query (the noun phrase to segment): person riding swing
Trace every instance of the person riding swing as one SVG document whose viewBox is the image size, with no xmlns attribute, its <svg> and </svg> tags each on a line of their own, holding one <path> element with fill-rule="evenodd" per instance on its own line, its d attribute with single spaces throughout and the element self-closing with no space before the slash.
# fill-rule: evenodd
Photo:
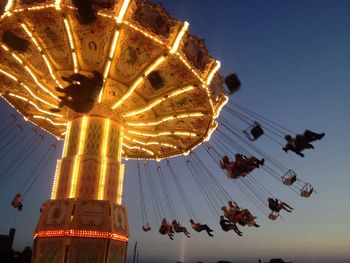
<svg viewBox="0 0 350 263">
<path fill-rule="evenodd" d="M 285 139 L 287 142 L 283 148 L 282 149 L 287 153 L 288 150 L 290 150 L 302 157 L 305 155 L 301 152 L 306 149 L 314 149 L 314 146 L 309 142 L 317 141 L 315 140 L 320 140 L 324 137 L 325 133 L 316 133 L 306 129 L 302 135 L 298 134 L 295 138 L 293 138 L 289 135 L 285 135 Z"/>
<path fill-rule="evenodd" d="M 200 232 L 204 230 L 206 231 L 209 236 L 213 237 L 213 234 L 210 233 L 213 232 L 213 230 L 208 227 L 209 226 L 205 224 L 195 223 L 193 219 L 190 219 L 191 226 L 195 231 Z"/>
<path fill-rule="evenodd" d="M 181 225 L 178 221 L 174 220 L 173 219 L 172 224 L 173 228 L 176 233 L 180 233 L 182 232 L 189 238 L 190 238 L 190 234 L 185 227 L 181 226 Z"/>
</svg>

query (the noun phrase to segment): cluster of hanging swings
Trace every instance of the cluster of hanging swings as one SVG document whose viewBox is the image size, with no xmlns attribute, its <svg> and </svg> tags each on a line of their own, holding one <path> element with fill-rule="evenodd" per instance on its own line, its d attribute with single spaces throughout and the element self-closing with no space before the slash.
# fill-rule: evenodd
<svg viewBox="0 0 350 263">
<path fill-rule="evenodd" d="M 20 167 L 30 158 L 44 141 L 44 135 L 40 134 L 37 128 L 31 128 L 29 132 L 24 131 L 23 123 L 18 123 L 18 119 L 15 115 L 11 114 L 4 120 L 0 122 L 6 126 L 0 130 L 0 134 L 3 134 L 0 140 L 0 157 L 2 160 L 6 160 L 6 165 L 0 172 L 0 180 L 2 187 L 7 184 L 8 181 L 13 178 L 18 180 L 16 174 Z M 18 189 L 11 202 L 11 206 L 21 212 L 23 208 L 23 201 L 28 193 L 30 191 L 37 180 L 47 166 L 57 148 L 56 142 L 48 147 L 48 149 L 42 155 L 40 159 L 29 173 L 26 173 L 27 178 L 22 182 L 22 186 Z M 5 159 L 11 157 L 17 148 L 17 152 L 11 160 L 7 160 Z M 22 143 L 26 140 L 26 143 Z"/>
<path fill-rule="evenodd" d="M 229 147 L 236 148 L 235 161 L 230 161 L 228 156 L 224 155 L 219 162 L 221 169 L 227 170 L 227 176 L 231 179 L 239 179 L 245 177 L 257 168 L 261 167 L 275 177 L 282 181 L 284 185 L 291 187 L 299 184 L 298 190 L 302 197 L 307 198 L 314 192 L 313 186 L 297 178 L 297 174 L 292 170 L 285 167 L 280 163 L 264 153 L 259 149 L 251 144 L 249 146 L 264 158 L 259 159 L 248 152 L 237 143 L 233 142 L 227 134 L 219 130 L 218 132 L 222 137 L 222 141 L 213 140 L 216 146 L 209 146 L 207 149 L 208 154 L 217 161 L 220 154 L 217 149 L 217 145 L 223 148 L 222 152 L 230 152 Z M 244 141 L 239 133 L 243 133 L 244 137 L 251 143 L 253 143 L 264 135 L 268 137 L 275 142 L 280 143 L 275 139 L 266 133 L 266 131 L 283 138 L 287 141 L 282 149 L 286 152 L 289 150 L 304 158 L 303 150 L 315 148 L 309 143 L 323 138 L 325 133 L 317 133 L 307 130 L 302 134 L 297 134 L 287 129 L 291 133 L 295 134 L 294 138 L 282 131 L 283 127 L 255 113 L 240 105 L 235 105 L 241 112 L 234 110 L 229 107 L 225 107 L 229 112 L 246 123 L 248 127 L 243 130 L 239 130 L 223 117 L 220 121 L 222 126 L 242 141 Z M 234 207 L 231 201 L 229 201 L 228 206 L 221 206 L 220 225 L 224 231 L 233 230 L 239 235 L 242 235 L 236 224 L 260 227 L 255 221 L 256 217 L 251 214 L 248 209 L 240 209 L 236 203 Z M 197 232 L 206 231 L 209 236 L 213 236 L 213 230 L 205 224 L 197 222 L 191 218 L 196 218 L 192 208 L 187 197 L 178 181 L 174 171 L 169 165 L 167 160 L 170 172 L 174 180 L 189 216 L 192 229 Z M 174 219 L 170 224 L 165 217 L 159 217 L 162 218 L 159 230 L 159 234 L 168 235 L 170 239 L 173 239 L 175 233 L 182 233 L 190 238 L 190 234 L 185 227 L 181 225 L 179 221 Z M 193 175 L 202 189 L 201 190 L 204 195 L 208 189 L 205 189 L 205 184 L 200 180 L 211 180 L 215 184 L 215 178 L 205 179 L 198 177 L 199 174 L 208 173 L 208 171 L 195 172 L 197 168 L 206 169 L 204 163 L 201 162 L 195 154 L 187 160 L 187 164 L 190 171 Z M 282 209 L 292 213 L 293 208 L 287 204 L 275 198 L 269 197 L 267 203 L 271 211 L 268 215 L 269 220 L 275 220 L 280 217 L 280 212 Z M 142 218 L 143 223 L 142 228 L 144 232 L 148 232 L 152 229 L 148 220 L 147 210 L 145 206 L 145 201 L 139 164 L 138 165 Z M 172 203 L 169 191 L 166 186 L 158 165 L 157 172 L 159 176 L 166 203 L 167 203 L 171 217 L 176 218 L 174 207 Z M 233 73 L 226 78 L 225 81 L 230 94 L 237 91 L 241 84 L 237 76 Z M 11 203 L 11 205 L 19 211 L 23 209 L 23 197 L 33 184 L 37 176 L 23 195 L 21 190 L 16 194 Z M 155 183 L 148 181 L 153 197 L 153 205 L 159 216 L 161 215 L 161 205 L 159 201 L 158 191 L 155 188 Z M 241 181 L 247 189 L 253 191 L 257 188 L 258 182 L 251 178 L 247 182 Z M 32 141 L 27 145 L 23 149 L 28 156 L 38 145 Z M 216 205 L 212 203 L 209 196 L 205 197 L 213 213 L 218 216 L 216 211 L 218 202 L 222 202 L 222 199 L 218 201 Z M 279 170 L 284 172 L 281 176 L 272 168 L 264 163 L 266 159 Z M 11 115 L 12 122 L 4 129 L 8 129 L 18 120 L 15 116 Z M 260 195 L 260 199 L 270 193 L 266 189 Z M 223 195 L 226 200 L 233 200 L 226 192 Z M 43 140 L 43 136 L 37 134 L 37 130 L 33 129 L 36 135 Z M 9 142 L 1 147 L 0 151 L 9 145 Z M 24 128 L 19 124 L 17 126 L 21 132 Z M 149 180 L 153 180 L 149 175 L 145 175 Z M 261 209 L 266 211 L 265 207 Z M 42 159 L 38 166 L 42 163 Z M 220 186 L 216 186 L 220 190 Z"/>
<path fill-rule="evenodd" d="M 265 125 L 270 134 L 283 138 L 287 141 L 283 148 L 286 153 L 289 150 L 294 151 L 298 156 L 304 157 L 303 150 L 313 148 L 315 148 L 309 143 L 317 140 L 321 140 L 325 134 L 323 133 L 317 133 L 307 130 L 302 134 L 297 134 L 270 120 L 240 105 L 235 104 L 235 109 L 226 106 L 227 111 L 244 122 L 247 123 L 248 127 L 242 131 L 246 138 L 251 142 L 255 141 L 265 134 L 267 137 L 280 144 L 276 139 L 271 136 L 266 134 L 261 123 Z M 303 182 L 297 179 L 297 175 L 292 169 L 285 169 L 285 173 L 281 176 L 281 180 L 284 185 L 291 186 L 298 181 Z M 308 183 L 304 183 L 304 185 L 299 188 L 299 192 L 302 197 L 308 198 L 314 191 L 313 187 Z M 229 178 L 235 179 L 247 175 L 247 173 L 233 173 L 232 169 L 227 169 Z M 229 130 L 238 128 L 231 126 L 233 125 L 223 118 L 222 125 Z M 285 131 L 296 134 L 296 135 L 293 139 L 291 135 L 286 135 Z M 224 156 L 220 163 L 221 168 L 225 168 L 222 164 L 227 156 Z M 258 150 L 260 154 L 264 155 L 263 151 Z M 250 146 L 256 151 L 256 146 Z M 237 135 L 237 130 L 233 132 Z"/>
</svg>

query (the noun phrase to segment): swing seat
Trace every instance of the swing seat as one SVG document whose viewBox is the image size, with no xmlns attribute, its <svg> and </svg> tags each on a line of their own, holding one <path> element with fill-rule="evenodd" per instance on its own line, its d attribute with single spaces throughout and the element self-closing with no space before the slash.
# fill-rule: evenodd
<svg viewBox="0 0 350 263">
<path fill-rule="evenodd" d="M 246 176 L 249 173 L 238 171 L 240 170 L 235 170 L 237 171 L 227 171 L 227 177 L 231 179 L 237 179 L 237 178 Z"/>
<path fill-rule="evenodd" d="M 275 221 L 279 216 L 279 214 L 274 212 L 271 212 L 268 216 L 269 219 Z"/>
<path fill-rule="evenodd" d="M 142 228 L 144 232 L 147 232 L 151 230 L 151 228 L 149 224 L 150 223 L 147 223 L 143 225 Z"/>
<path fill-rule="evenodd" d="M 287 173 L 286 172 L 282 178 L 283 185 L 284 184 L 289 186 L 291 185 L 297 180 L 297 176 L 295 172 L 293 170 L 289 170 Z"/>
<path fill-rule="evenodd" d="M 243 130 L 243 132 L 250 141 L 254 141 L 258 139 L 260 136 L 264 134 L 264 132 L 261 126 L 258 122 L 254 121 L 252 125 L 250 125 L 247 129 Z"/>
<path fill-rule="evenodd" d="M 167 233 L 166 229 L 163 227 L 162 226 L 159 230 L 159 233 L 163 235 L 166 235 Z"/>
<path fill-rule="evenodd" d="M 300 191 L 301 196 L 306 198 L 310 197 L 310 196 L 313 192 L 314 189 L 313 188 L 310 184 L 306 183 Z"/>
<path fill-rule="evenodd" d="M 176 233 L 180 233 L 184 232 L 184 227 L 183 227 L 179 225 L 173 225 L 173 229 Z"/>
<path fill-rule="evenodd" d="M 232 73 L 225 77 L 225 83 L 228 89 L 228 91 L 230 95 L 234 93 L 240 89 L 241 83 L 238 77 L 235 73 Z"/>
<path fill-rule="evenodd" d="M 19 194 L 16 194 L 13 200 L 12 200 L 11 204 L 15 209 L 16 207 L 18 211 L 21 211 L 23 207 L 21 194 L 17 193 Z"/>
</svg>

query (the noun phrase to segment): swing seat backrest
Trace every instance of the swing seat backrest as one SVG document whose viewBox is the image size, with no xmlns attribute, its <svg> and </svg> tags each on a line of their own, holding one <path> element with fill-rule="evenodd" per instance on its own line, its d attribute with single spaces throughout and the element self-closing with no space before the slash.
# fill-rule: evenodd
<svg viewBox="0 0 350 263">
<path fill-rule="evenodd" d="M 291 185 L 296 181 L 296 178 L 294 177 L 287 177 L 289 178 L 284 178 L 283 180 L 283 184 L 290 186 Z"/>
<path fill-rule="evenodd" d="M 151 230 L 151 228 L 149 224 L 148 223 L 142 226 L 143 231 L 147 232 Z"/>
<path fill-rule="evenodd" d="M 284 184 L 289 186 L 291 185 L 297 180 L 297 176 L 295 172 L 293 170 L 289 170 L 287 173 L 286 172 L 282 178 L 283 185 Z"/>
<path fill-rule="evenodd" d="M 258 139 L 260 136 L 264 134 L 264 132 L 261 126 L 258 122 L 255 121 L 252 125 L 251 125 L 245 130 L 243 130 L 243 132 L 250 141 L 254 141 Z"/>
<path fill-rule="evenodd" d="M 264 132 L 261 126 L 259 125 L 261 124 L 256 124 L 251 130 L 250 132 L 252 136 L 255 140 L 259 138 L 260 136 L 264 134 Z"/>
<path fill-rule="evenodd" d="M 22 203 L 22 201 L 21 194 L 16 194 L 16 195 L 12 201 L 11 203 L 14 208 L 19 208 L 23 206 Z"/>
<path fill-rule="evenodd" d="M 162 228 L 160 228 L 159 231 L 160 234 L 165 235 L 166 233 L 166 229 Z"/>
<path fill-rule="evenodd" d="M 177 233 L 179 233 L 184 232 L 184 228 L 179 225 L 173 225 L 173 230 Z"/>
<path fill-rule="evenodd" d="M 275 221 L 279 216 L 279 214 L 274 212 L 271 212 L 268 216 L 269 219 Z"/>
<path fill-rule="evenodd" d="M 306 183 L 304 187 L 303 185 L 303 187 L 300 191 L 301 196 L 307 198 L 311 196 L 309 195 L 311 195 L 313 191 L 313 187 L 309 184 L 307 182 L 307 185 Z"/>
<path fill-rule="evenodd" d="M 301 196 L 307 198 L 312 194 L 308 191 L 301 191 Z"/>
<path fill-rule="evenodd" d="M 240 170 L 237 170 L 233 171 L 229 171 L 227 172 L 227 176 L 231 179 L 236 179 L 240 177 L 243 177 L 247 175 L 247 173 L 239 171 Z"/>
<path fill-rule="evenodd" d="M 238 77 L 235 73 L 232 73 L 225 77 L 225 83 L 228 89 L 230 95 L 231 94 L 232 94 L 240 89 L 241 83 Z"/>
</svg>

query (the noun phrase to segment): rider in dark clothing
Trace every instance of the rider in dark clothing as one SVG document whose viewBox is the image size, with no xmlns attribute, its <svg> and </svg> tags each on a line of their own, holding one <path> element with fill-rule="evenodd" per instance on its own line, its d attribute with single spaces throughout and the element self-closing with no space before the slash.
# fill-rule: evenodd
<svg viewBox="0 0 350 263">
<path fill-rule="evenodd" d="M 173 239 L 174 233 L 172 225 L 167 222 L 166 218 L 163 218 L 162 221 L 159 231 L 160 234 L 165 235 L 167 234 L 172 241 Z"/>
<path fill-rule="evenodd" d="M 295 139 L 288 135 L 285 136 L 285 139 L 287 142 L 283 149 L 286 153 L 289 149 L 290 150 L 294 152 L 298 155 L 302 157 L 304 157 L 304 153 L 300 153 L 305 149 L 314 149 L 314 146 L 309 142 L 313 142 L 313 141 L 322 139 L 324 137 L 325 133 L 316 133 L 309 130 L 305 130 L 305 131 L 302 135 L 296 135 Z"/>
<path fill-rule="evenodd" d="M 206 231 L 208 235 L 212 237 L 213 235 L 210 233 L 214 231 L 208 227 L 209 226 L 205 224 L 195 223 L 193 219 L 190 219 L 190 222 L 192 227 L 195 231 L 200 232 L 204 230 Z"/>
<path fill-rule="evenodd" d="M 220 216 L 220 225 L 223 230 L 223 231 L 227 232 L 231 230 L 234 230 L 236 234 L 237 233 L 240 236 L 242 236 L 242 233 L 235 224 L 231 223 L 230 221 L 225 219 L 224 216 Z"/>
<path fill-rule="evenodd" d="M 279 202 L 278 199 L 268 198 L 269 208 L 273 211 L 277 213 L 279 213 L 282 208 L 288 212 L 292 212 L 293 209 L 294 211 L 294 208 L 293 208 L 287 204 L 283 202 Z"/>
<path fill-rule="evenodd" d="M 173 228 L 176 233 L 180 233 L 182 232 L 188 237 L 190 237 L 190 234 L 185 227 L 181 226 L 181 225 L 178 221 L 174 220 L 173 219 L 172 224 Z"/>
</svg>

